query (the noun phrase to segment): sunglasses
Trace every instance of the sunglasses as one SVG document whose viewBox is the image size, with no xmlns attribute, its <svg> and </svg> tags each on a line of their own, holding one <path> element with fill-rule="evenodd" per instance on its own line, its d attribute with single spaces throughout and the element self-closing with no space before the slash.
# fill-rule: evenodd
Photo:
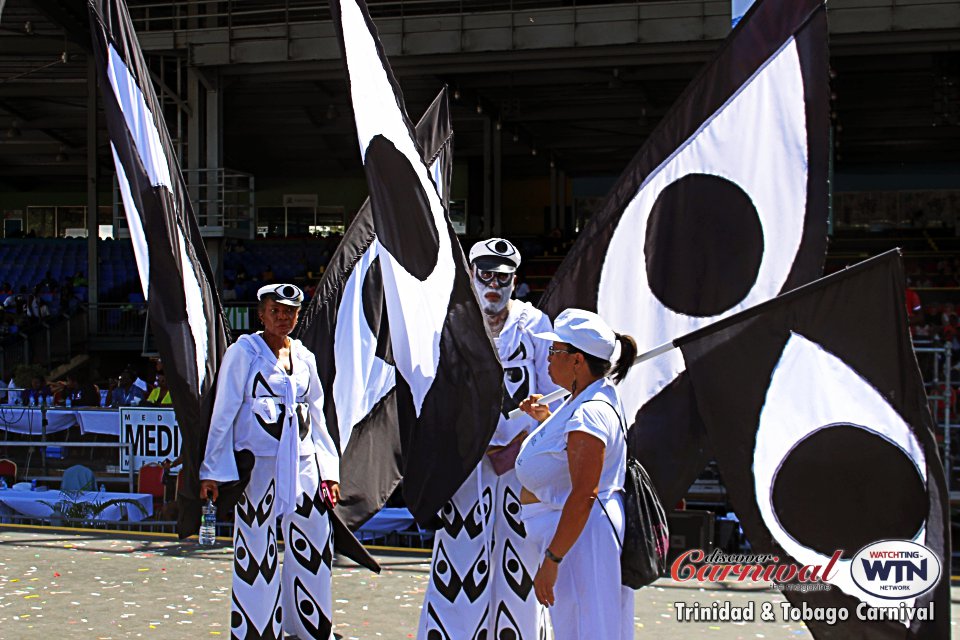
<svg viewBox="0 0 960 640">
<path fill-rule="evenodd" d="M 548 354 L 552 356 L 559 353 L 569 354 L 573 354 L 576 352 L 570 350 L 560 349 L 549 346 L 548 349 Z"/>
<path fill-rule="evenodd" d="M 510 284 L 514 276 L 514 273 L 505 273 L 477 270 L 477 279 L 484 284 L 490 284 L 495 279 L 500 286 L 506 286 Z"/>
</svg>

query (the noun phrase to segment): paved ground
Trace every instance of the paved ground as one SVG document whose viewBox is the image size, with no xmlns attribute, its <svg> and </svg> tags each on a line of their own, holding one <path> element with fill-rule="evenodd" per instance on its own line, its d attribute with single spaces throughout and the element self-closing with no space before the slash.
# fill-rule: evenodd
<svg viewBox="0 0 960 640">
<path fill-rule="evenodd" d="M 65 638 L 107 640 L 126 638 L 188 639 L 229 637 L 228 625 L 232 551 L 227 546 L 201 550 L 193 543 L 182 544 L 164 537 L 107 537 L 79 531 L 42 530 L 0 526 L 0 640 L 54 640 L 53 633 Z M 378 555 L 384 569 L 379 577 L 346 561 L 338 563 L 334 576 L 335 633 L 345 639 L 414 638 L 430 559 L 426 553 L 407 552 L 400 555 L 386 552 Z M 735 605 L 755 602 L 758 612 L 762 602 L 783 602 L 781 595 L 754 585 L 729 590 L 712 585 L 689 585 L 664 580 L 637 592 L 637 639 L 708 638 L 715 640 L 811 638 L 802 624 L 777 622 L 719 623 L 677 622 L 674 602 L 701 603 L 729 600 Z M 952 618 L 954 626 L 960 618 L 960 594 L 955 590 Z"/>
</svg>

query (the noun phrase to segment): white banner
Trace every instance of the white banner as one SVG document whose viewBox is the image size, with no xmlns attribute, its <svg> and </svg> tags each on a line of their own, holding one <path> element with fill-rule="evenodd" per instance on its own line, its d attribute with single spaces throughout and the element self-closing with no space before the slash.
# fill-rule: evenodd
<svg viewBox="0 0 960 640">
<path fill-rule="evenodd" d="M 174 460 L 180 454 L 181 436 L 174 409 L 125 407 L 120 409 L 120 443 L 132 442 L 133 464 L 134 470 L 138 470 L 142 465 L 154 462 L 158 463 L 166 459 Z M 127 473 L 130 464 L 126 450 L 120 449 L 120 470 Z"/>
</svg>

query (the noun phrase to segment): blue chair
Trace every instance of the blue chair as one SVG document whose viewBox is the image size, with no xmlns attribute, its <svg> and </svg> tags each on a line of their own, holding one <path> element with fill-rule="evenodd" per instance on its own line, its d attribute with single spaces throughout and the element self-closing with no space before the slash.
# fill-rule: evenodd
<svg viewBox="0 0 960 640">
<path fill-rule="evenodd" d="M 96 489 L 96 480 L 93 471 L 84 465 L 74 465 L 64 471 L 61 483 L 61 491 L 91 491 Z"/>
</svg>

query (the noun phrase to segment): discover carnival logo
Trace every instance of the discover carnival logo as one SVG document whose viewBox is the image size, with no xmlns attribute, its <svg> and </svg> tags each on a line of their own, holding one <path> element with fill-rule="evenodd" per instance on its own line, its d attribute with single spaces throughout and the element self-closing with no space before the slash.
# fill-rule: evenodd
<svg viewBox="0 0 960 640">
<path fill-rule="evenodd" d="M 779 556 L 772 554 L 726 554 L 716 549 L 708 554 L 699 549 L 686 550 L 671 563 L 671 577 L 678 582 L 694 581 L 707 582 L 769 582 L 772 589 L 783 592 L 829 591 L 836 586 L 830 582 L 842 572 L 848 572 L 855 586 L 864 594 L 856 606 L 814 606 L 805 602 L 798 603 L 769 601 L 737 606 L 728 601 L 703 605 L 699 603 L 674 602 L 677 622 L 767 621 L 804 622 L 818 621 L 832 625 L 854 618 L 864 621 L 897 621 L 909 626 L 914 621 L 932 621 L 936 616 L 934 600 L 921 604 L 914 600 L 933 589 L 942 579 L 942 561 L 932 550 L 921 544 L 906 540 L 880 540 L 863 547 L 850 560 L 841 562 L 844 551 L 838 550 L 822 565 L 782 563 Z M 888 606 L 877 606 L 876 598 L 901 601 Z"/>
<path fill-rule="evenodd" d="M 851 564 L 851 576 L 855 584 L 866 593 L 880 598 L 899 600 L 914 598 L 930 590 L 939 582 L 941 575 L 940 559 L 929 549 L 921 544 L 904 540 L 882 540 L 863 547 L 856 553 Z"/>
</svg>

